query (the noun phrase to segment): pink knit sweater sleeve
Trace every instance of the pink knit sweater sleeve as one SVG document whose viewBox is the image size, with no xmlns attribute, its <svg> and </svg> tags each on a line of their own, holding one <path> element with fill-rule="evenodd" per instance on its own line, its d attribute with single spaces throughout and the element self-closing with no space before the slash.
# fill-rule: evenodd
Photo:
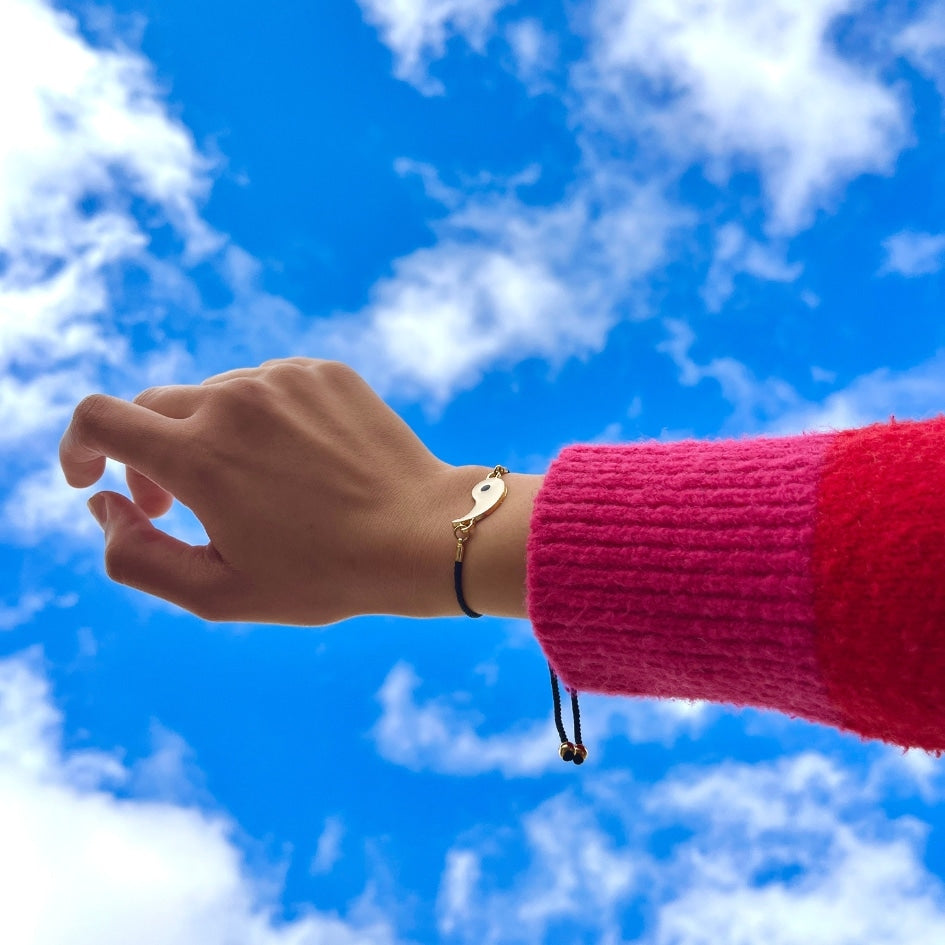
<svg viewBox="0 0 945 945">
<path fill-rule="evenodd" d="M 528 609 L 539 641 L 562 680 L 574 690 L 658 697 L 678 697 L 771 708 L 899 745 L 945 750 L 945 416 L 922 422 L 893 422 L 850 431 L 728 441 L 568 447 L 551 466 L 535 505 L 528 549 Z"/>
</svg>

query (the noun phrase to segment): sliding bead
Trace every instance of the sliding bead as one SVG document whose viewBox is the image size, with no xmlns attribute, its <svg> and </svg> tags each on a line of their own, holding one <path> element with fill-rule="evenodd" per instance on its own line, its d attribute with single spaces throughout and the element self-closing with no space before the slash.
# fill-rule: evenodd
<svg viewBox="0 0 945 945">
<path fill-rule="evenodd" d="M 559 749 L 559 754 L 563 761 L 570 762 L 574 760 L 575 756 L 575 745 L 568 741 L 566 742 L 562 742 Z"/>
</svg>

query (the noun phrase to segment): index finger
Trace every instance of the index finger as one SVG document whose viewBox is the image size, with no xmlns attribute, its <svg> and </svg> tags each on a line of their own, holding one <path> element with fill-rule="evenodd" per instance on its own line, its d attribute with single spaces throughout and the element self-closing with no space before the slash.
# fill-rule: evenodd
<svg viewBox="0 0 945 945">
<path fill-rule="evenodd" d="M 125 463 L 156 482 L 166 479 L 170 456 L 175 455 L 175 435 L 179 436 L 179 423 L 142 406 L 111 396 L 96 394 L 85 398 L 77 406 L 59 447 L 60 462 L 67 482 L 74 487 L 81 488 L 91 485 L 99 479 L 104 471 L 106 457 Z"/>
</svg>

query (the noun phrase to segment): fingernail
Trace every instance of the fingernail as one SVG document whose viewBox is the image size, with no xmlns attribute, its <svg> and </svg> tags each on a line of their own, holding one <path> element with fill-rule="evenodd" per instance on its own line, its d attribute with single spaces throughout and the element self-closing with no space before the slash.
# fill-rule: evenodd
<svg viewBox="0 0 945 945">
<path fill-rule="evenodd" d="M 107 519 L 107 505 L 104 495 L 100 494 L 95 494 L 88 501 L 88 507 L 92 515 L 96 520 L 104 531 Z"/>
</svg>

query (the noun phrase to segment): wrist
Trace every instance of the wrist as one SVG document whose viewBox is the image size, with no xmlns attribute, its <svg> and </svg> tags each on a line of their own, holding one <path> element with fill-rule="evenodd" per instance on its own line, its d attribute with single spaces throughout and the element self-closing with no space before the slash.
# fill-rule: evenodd
<svg viewBox="0 0 945 945">
<path fill-rule="evenodd" d="M 525 618 L 526 549 L 534 501 L 544 476 L 510 473 L 503 476 L 509 492 L 499 508 L 476 524 L 465 547 L 463 566 L 463 590 L 468 605 L 482 615 Z M 457 616 L 461 613 L 454 589 L 453 570 L 457 543 L 450 522 L 470 511 L 473 487 L 492 472 L 492 467 L 470 466 L 445 467 L 427 483 L 423 514 L 414 535 L 415 555 L 405 554 L 401 572 L 408 592 L 407 598 L 395 612 L 417 617 Z"/>
<path fill-rule="evenodd" d="M 533 504 L 544 477 L 506 472 L 502 477 L 507 487 L 507 494 L 500 506 L 478 521 L 470 533 L 464 548 L 462 576 L 462 591 L 466 603 L 473 611 L 485 615 L 521 618 L 526 617 L 526 550 Z M 488 468 L 470 467 L 465 479 L 465 507 L 454 518 L 468 511 L 470 499 L 477 499 L 473 492 L 474 486 L 492 472 Z M 460 605 L 455 601 L 454 610 Z"/>
</svg>

